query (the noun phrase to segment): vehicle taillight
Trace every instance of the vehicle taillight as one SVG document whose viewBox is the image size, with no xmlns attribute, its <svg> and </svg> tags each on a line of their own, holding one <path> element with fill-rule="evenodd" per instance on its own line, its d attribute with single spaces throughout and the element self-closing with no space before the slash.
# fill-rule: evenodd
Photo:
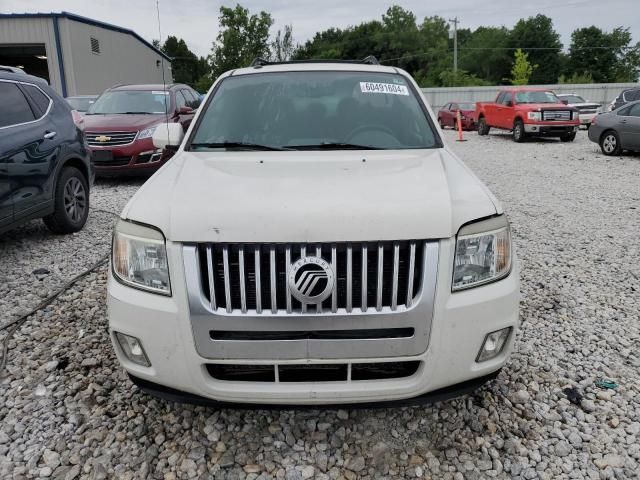
<svg viewBox="0 0 640 480">
<path fill-rule="evenodd" d="M 84 130 L 84 119 L 82 115 L 77 111 L 75 110 L 71 110 L 71 113 L 74 124 L 82 131 Z"/>
</svg>

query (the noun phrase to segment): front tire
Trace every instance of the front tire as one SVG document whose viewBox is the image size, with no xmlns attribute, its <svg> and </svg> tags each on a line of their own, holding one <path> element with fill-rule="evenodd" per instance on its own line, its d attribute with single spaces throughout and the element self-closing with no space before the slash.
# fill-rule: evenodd
<svg viewBox="0 0 640 480">
<path fill-rule="evenodd" d="M 574 132 L 569 134 L 563 135 L 559 139 L 563 142 L 573 142 L 576 137 L 576 132 Z"/>
<path fill-rule="evenodd" d="M 478 121 L 477 130 L 478 134 L 481 136 L 488 135 L 490 128 L 486 122 L 485 118 L 484 117 L 480 117 Z"/>
<path fill-rule="evenodd" d="M 518 143 L 522 143 L 526 139 L 526 135 L 523 122 L 521 120 L 517 120 L 514 125 L 513 130 L 513 140 Z"/>
<path fill-rule="evenodd" d="M 89 209 L 89 189 L 87 180 L 81 171 L 74 167 L 65 167 L 62 171 L 56 185 L 54 200 L 54 212 L 43 218 L 45 224 L 54 234 L 65 234 L 77 232 L 83 228 L 88 217 Z"/>
</svg>

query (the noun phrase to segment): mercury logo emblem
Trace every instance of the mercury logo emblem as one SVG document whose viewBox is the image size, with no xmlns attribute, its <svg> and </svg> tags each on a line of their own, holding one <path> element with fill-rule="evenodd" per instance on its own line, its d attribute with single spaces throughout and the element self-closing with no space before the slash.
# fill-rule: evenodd
<svg viewBox="0 0 640 480">
<path fill-rule="evenodd" d="M 318 304 L 327 299 L 332 292 L 334 284 L 334 273 L 329 263 L 319 257 L 313 256 L 308 256 L 299 259 L 291 265 L 288 280 L 291 293 L 296 299 L 305 304 Z"/>
</svg>

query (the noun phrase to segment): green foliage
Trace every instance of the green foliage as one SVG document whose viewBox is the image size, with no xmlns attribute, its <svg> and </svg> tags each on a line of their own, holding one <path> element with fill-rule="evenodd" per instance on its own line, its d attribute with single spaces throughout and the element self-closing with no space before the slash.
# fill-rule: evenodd
<svg viewBox="0 0 640 480">
<path fill-rule="evenodd" d="M 249 10 L 238 4 L 235 8 L 221 6 L 219 19 L 220 31 L 214 44 L 210 58 L 211 71 L 214 79 L 228 70 L 247 66 L 256 57 L 268 58 L 270 54 L 269 41 L 269 30 L 273 23 L 272 16 L 263 10 L 258 14 L 250 14 Z"/>
<path fill-rule="evenodd" d="M 512 61 L 511 52 L 508 48 L 510 37 L 509 31 L 504 27 L 479 27 L 465 38 L 461 37 L 459 30 L 458 35 L 460 43 L 459 58 L 459 67 L 492 84 L 498 84 L 510 75 L 510 68 Z"/>
<path fill-rule="evenodd" d="M 209 67 L 206 59 L 195 55 L 188 47 L 183 39 L 179 39 L 174 36 L 169 36 L 160 49 L 171 58 L 172 73 L 174 82 L 187 84 L 195 88 L 198 81 L 201 77 L 209 72 Z"/>
<path fill-rule="evenodd" d="M 510 32 L 508 46 L 515 49 L 521 48 L 528 53 L 530 63 L 539 65 L 534 70 L 529 80 L 531 84 L 541 84 L 554 83 L 560 75 L 562 66 L 560 55 L 562 47 L 560 36 L 553 28 L 552 18 L 539 14 L 534 17 L 519 20 Z"/>
<path fill-rule="evenodd" d="M 290 25 L 285 25 L 284 32 L 283 34 L 279 29 L 271 46 L 271 59 L 278 62 L 287 61 L 291 59 L 295 51 L 295 47 L 293 43 L 292 26 Z"/>
<path fill-rule="evenodd" d="M 487 86 L 492 85 L 492 83 L 484 80 L 464 70 L 458 69 L 456 73 L 451 69 L 442 71 L 439 75 L 441 85 L 446 87 L 463 86 Z"/>
<path fill-rule="evenodd" d="M 574 73 L 569 76 L 564 74 L 559 77 L 558 83 L 563 84 L 583 84 L 594 83 L 593 77 L 592 77 L 591 73 L 587 72 L 581 73 Z"/>
<path fill-rule="evenodd" d="M 638 77 L 638 72 L 640 68 L 640 42 L 635 45 L 631 44 L 632 38 L 628 28 L 619 27 L 608 33 L 595 26 L 575 30 L 572 34 L 566 73 L 570 75 L 589 74 L 596 83 L 615 82 L 628 82 L 635 81 Z"/>
<path fill-rule="evenodd" d="M 533 65 L 528 59 L 528 54 L 523 52 L 521 49 L 516 49 L 514 56 L 514 63 L 511 72 L 511 83 L 514 85 L 527 85 L 533 73 L 538 67 L 538 65 Z"/>
</svg>

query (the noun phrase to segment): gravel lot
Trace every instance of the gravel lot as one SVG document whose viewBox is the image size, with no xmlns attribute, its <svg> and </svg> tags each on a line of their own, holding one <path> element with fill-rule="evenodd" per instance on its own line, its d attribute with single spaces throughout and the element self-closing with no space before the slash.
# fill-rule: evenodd
<svg viewBox="0 0 640 480">
<path fill-rule="evenodd" d="M 117 364 L 108 339 L 105 300 L 106 267 L 84 279 L 47 308 L 31 317 L 10 341 L 8 372 L 0 381 L 0 478 L 204 478 L 245 479 L 466 478 L 637 478 L 640 467 L 640 362 L 639 345 L 640 277 L 638 237 L 640 230 L 640 156 L 603 157 L 582 131 L 574 143 L 566 144 L 551 140 L 514 144 L 508 136 L 466 134 L 467 142 L 453 143 L 454 133 L 447 132 L 452 146 L 504 203 L 511 219 L 522 268 L 522 326 L 514 356 L 497 380 L 470 396 L 431 406 L 366 410 L 217 410 L 166 403 L 139 393 Z M 68 237 L 51 236 L 38 220 L 0 237 L 0 325 L 34 306 L 44 297 L 109 250 L 112 219 L 107 213 L 93 211 L 84 231 Z M 100 182 L 92 193 L 92 207 L 118 212 L 142 182 L 129 180 Z M 595 383 L 604 377 L 619 384 L 616 389 L 600 389 Z M 39 268 L 49 273 L 33 274 Z"/>
</svg>

